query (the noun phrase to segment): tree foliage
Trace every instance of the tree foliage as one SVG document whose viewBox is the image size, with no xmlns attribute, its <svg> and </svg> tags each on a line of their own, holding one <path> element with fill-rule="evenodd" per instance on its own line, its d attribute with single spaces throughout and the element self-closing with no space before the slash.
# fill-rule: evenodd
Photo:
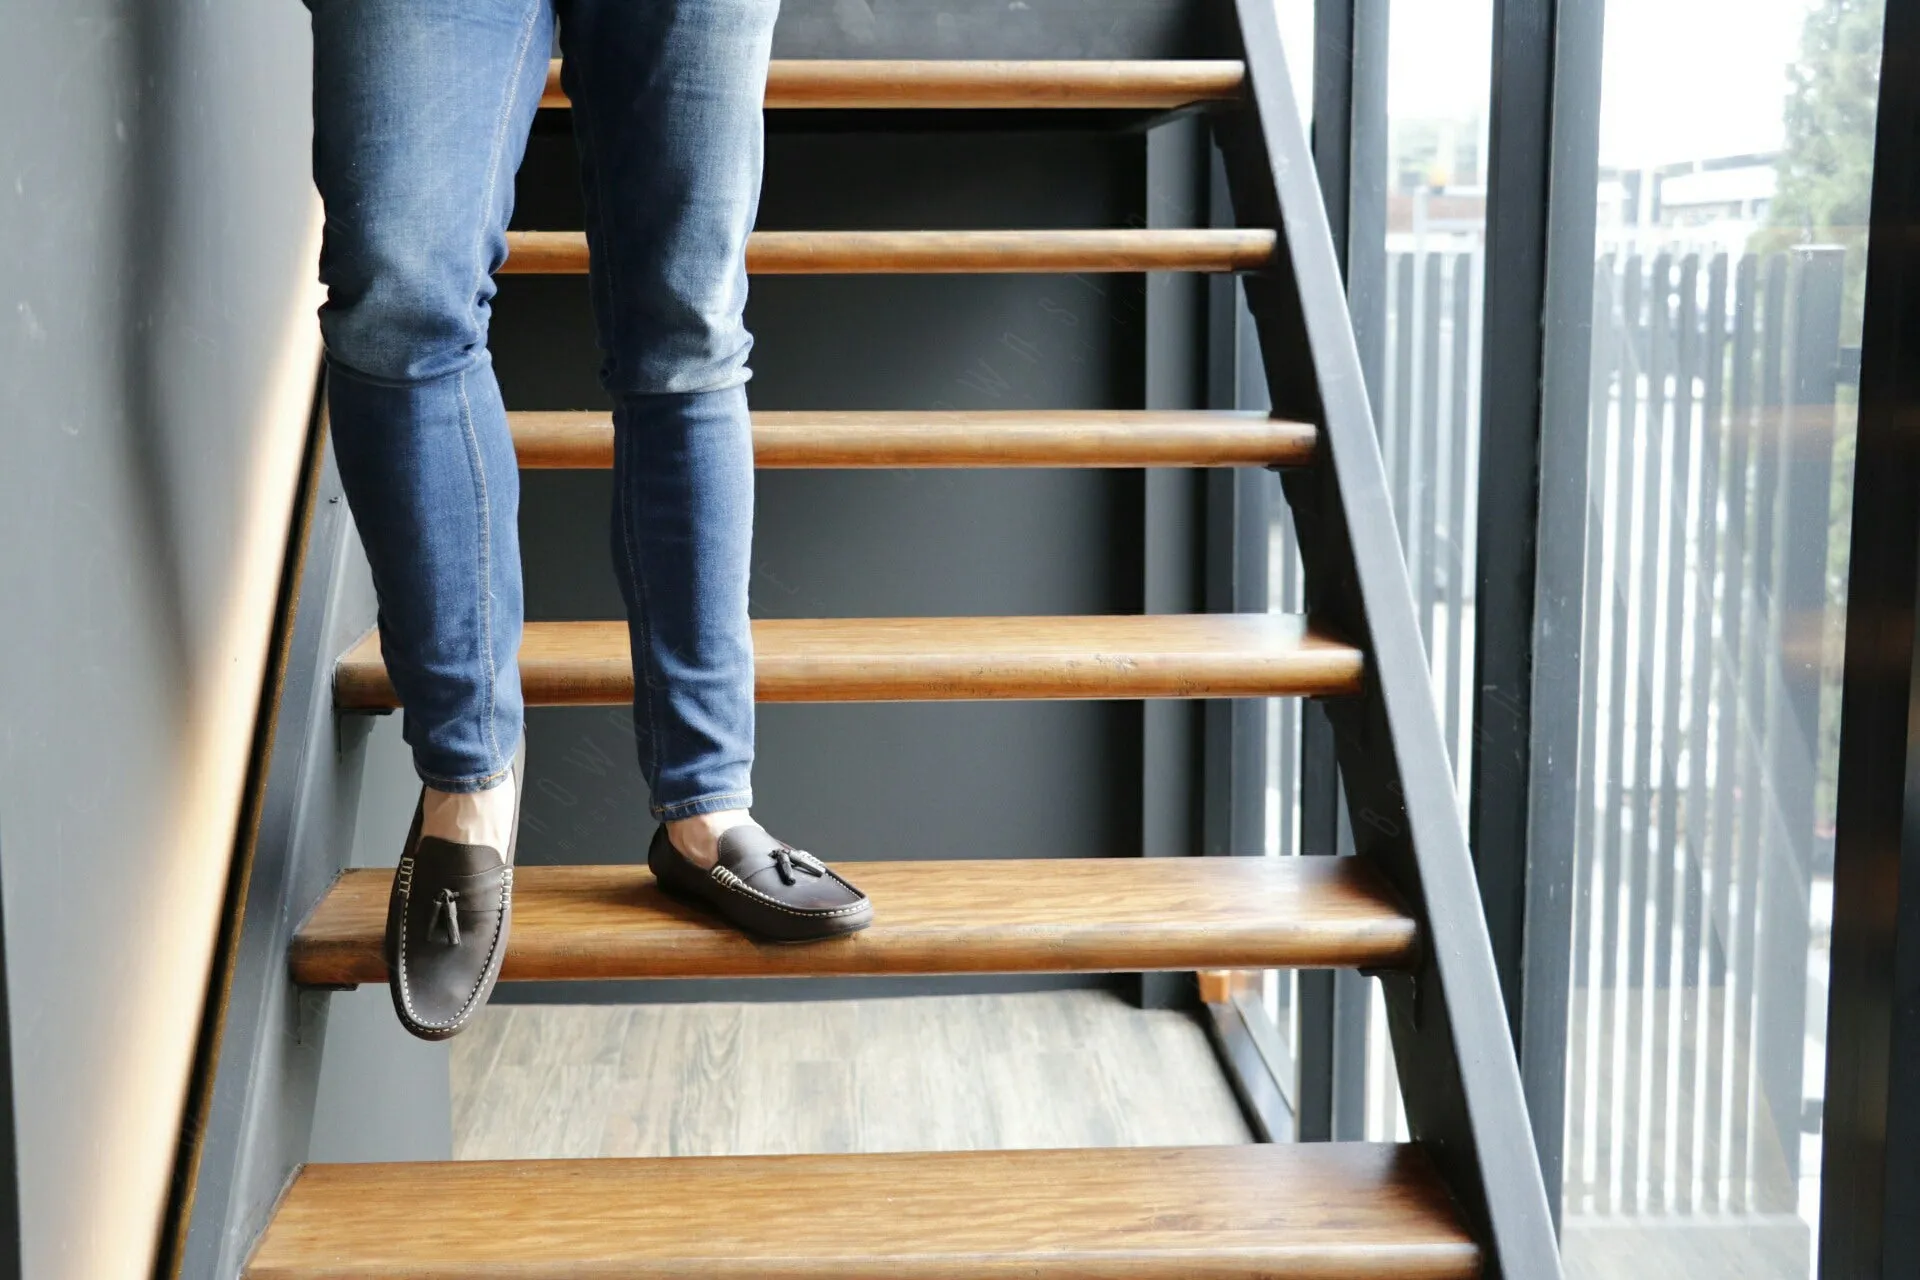
<svg viewBox="0 0 1920 1280">
<path fill-rule="evenodd" d="M 1778 181 L 1766 228 L 1755 237 L 1754 249 L 1765 252 L 1808 243 L 1840 244 L 1848 248 L 1848 314 L 1857 325 L 1871 189 L 1875 116 L 1877 107 L 1885 0 L 1816 0 L 1804 22 L 1799 57 L 1788 69 L 1789 89 L 1784 108 L 1785 146 L 1777 166 Z"/>
</svg>

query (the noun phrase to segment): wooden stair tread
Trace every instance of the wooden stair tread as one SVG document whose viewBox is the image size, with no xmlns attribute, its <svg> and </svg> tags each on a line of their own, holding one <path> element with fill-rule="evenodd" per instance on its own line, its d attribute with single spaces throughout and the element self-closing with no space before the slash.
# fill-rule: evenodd
<svg viewBox="0 0 1920 1280">
<path fill-rule="evenodd" d="M 761 468 L 940 467 L 1093 467 L 1306 465 L 1312 461 L 1319 434 L 1315 427 L 1254 412 L 1060 410 L 1052 411 L 919 411 L 899 412 L 755 411 L 753 421 L 756 464 Z M 609 412 L 509 412 L 520 465 L 528 469 L 610 468 L 614 430 Z"/>
<path fill-rule="evenodd" d="M 1139 272 L 1144 271 L 1229 272 L 1259 270 L 1274 262 L 1278 237 L 1271 229 L 1170 229 L 814 231 L 758 231 L 750 234 L 746 256 L 748 271 L 757 274 L 879 274 Z M 581 274 L 588 269 L 588 250 L 584 231 L 517 231 L 508 233 L 509 253 L 501 274 Z"/>
<path fill-rule="evenodd" d="M 1167 109 L 1240 97 L 1244 82 L 1244 66 L 1239 60 L 910 60 L 774 59 L 770 65 L 765 104 L 768 109 L 862 109 L 885 108 L 942 109 Z M 552 60 L 541 106 L 555 108 L 569 105 L 561 83 L 561 61 Z"/>
<path fill-rule="evenodd" d="M 1467 1280 L 1480 1274 L 1479 1254 L 1426 1154 L 1415 1145 L 1323 1144 L 731 1157 L 309 1165 L 293 1181 L 244 1273 L 248 1280 L 317 1280 L 402 1275 L 420 1280 L 556 1280 L 586 1277 L 685 1280 L 722 1276 L 774 1280 L 1093 1280 L 1262 1280 L 1283 1275 L 1318 1280 Z"/>
<path fill-rule="evenodd" d="M 876 903 L 876 922 L 860 934 L 803 946 L 757 945 L 710 915 L 661 892 L 644 866 L 526 866 L 516 870 L 514 917 L 503 980 L 568 980 L 666 977 L 906 975 L 1317 967 L 1398 968 L 1414 962 L 1418 927 L 1374 869 L 1359 859 L 1186 857 L 838 863 Z M 311 986 L 342 986 L 387 981 L 381 941 L 392 868 L 345 871 L 297 933 L 290 952 L 294 978 Z M 630 854 L 640 860 L 646 833 L 638 833 Z"/>
<path fill-rule="evenodd" d="M 1278 614 L 1158 614 L 1072 617 L 1010 617 L 757 620 L 753 625 L 757 700 L 764 702 L 837 702 L 1013 699 L 1340 696 L 1359 691 L 1365 662 L 1357 649 L 1310 629 L 1298 616 Z M 615 621 L 527 623 L 519 659 L 527 705 L 618 705 L 632 698 L 632 675 L 626 623 Z M 335 704 L 343 709 L 380 710 L 397 706 L 380 653 L 378 632 L 371 632 L 339 659 L 335 675 Z"/>
</svg>

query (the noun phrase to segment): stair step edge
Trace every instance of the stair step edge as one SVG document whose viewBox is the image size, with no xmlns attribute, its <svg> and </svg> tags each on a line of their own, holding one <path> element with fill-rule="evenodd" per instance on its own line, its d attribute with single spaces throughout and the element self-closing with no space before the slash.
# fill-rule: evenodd
<svg viewBox="0 0 1920 1280">
<path fill-rule="evenodd" d="M 860 934 L 801 946 L 758 945 L 702 911 L 662 894 L 642 866 L 522 866 L 516 874 L 514 921 L 502 981 L 1094 972 L 1291 967 L 1403 968 L 1418 961 L 1419 926 L 1371 864 L 1353 858 L 1065 858 L 836 863 L 876 904 L 876 923 Z M 347 986 L 387 980 L 382 941 L 391 869 L 367 868 L 344 872 L 297 932 L 290 957 L 293 977 L 310 986 Z"/>
<path fill-rule="evenodd" d="M 309 1165 L 292 1183 L 245 1271 L 246 1280 L 329 1280 L 348 1275 L 462 1276 L 474 1280 L 558 1280 L 583 1275 L 642 1275 L 661 1280 L 732 1274 L 774 1280 L 988 1280 L 1017 1274 L 1042 1280 L 1121 1275 L 1130 1280 L 1261 1280 L 1281 1274 L 1340 1280 L 1468 1280 L 1481 1274 L 1481 1256 L 1425 1151 L 1413 1145 L 1319 1144 L 787 1156 Z"/>
</svg>

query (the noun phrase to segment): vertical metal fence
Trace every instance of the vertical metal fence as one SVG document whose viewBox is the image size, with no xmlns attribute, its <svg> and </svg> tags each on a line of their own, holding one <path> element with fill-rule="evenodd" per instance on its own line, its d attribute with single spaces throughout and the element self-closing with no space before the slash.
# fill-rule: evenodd
<svg viewBox="0 0 1920 1280">
<path fill-rule="evenodd" d="M 1596 264 L 1583 686 L 1565 1191 L 1568 1215 L 1792 1214 L 1797 1203 L 1802 1130 L 1818 1122 L 1820 1034 L 1820 918 L 1830 864 L 1830 739 L 1835 730 L 1852 413 L 1842 329 L 1845 253 L 1819 245 L 1766 256 L 1686 251 L 1608 253 Z M 1459 788 L 1469 787 L 1482 255 L 1471 240 L 1389 254 L 1384 374 L 1377 407 L 1383 453 Z M 1275 702 L 1269 716 L 1269 851 L 1298 853 L 1299 703 Z M 1373 1037 L 1368 1132 L 1390 1138 L 1399 1126 L 1384 1036 Z M 1300 608 L 1298 565 L 1285 515 L 1274 523 L 1270 607 Z"/>
<path fill-rule="evenodd" d="M 1767 257 L 1672 252 L 1607 254 L 1596 265 L 1582 735 L 1566 1176 L 1568 1214 L 1791 1213 L 1795 1208 L 1809 1055 L 1808 995 L 1814 899 L 1830 864 L 1829 837 L 1820 830 L 1823 709 L 1837 697 L 1838 582 L 1846 548 L 1836 542 L 1835 445 L 1841 438 L 1843 251 L 1818 246 Z"/>
<path fill-rule="evenodd" d="M 1479 321 L 1483 268 L 1479 246 L 1439 251 L 1398 251 L 1388 254 L 1386 382 L 1376 414 L 1396 522 L 1410 569 L 1446 739 L 1453 748 L 1456 778 L 1464 798 L 1470 754 L 1466 747 L 1471 711 L 1474 549 L 1481 341 Z M 1299 701 L 1274 701 L 1270 758 L 1277 761 L 1270 806 L 1270 848 L 1285 856 L 1298 852 Z M 1283 513 L 1274 525 L 1269 598 L 1275 610 L 1294 611 L 1302 607 L 1299 565 L 1290 522 Z"/>
</svg>

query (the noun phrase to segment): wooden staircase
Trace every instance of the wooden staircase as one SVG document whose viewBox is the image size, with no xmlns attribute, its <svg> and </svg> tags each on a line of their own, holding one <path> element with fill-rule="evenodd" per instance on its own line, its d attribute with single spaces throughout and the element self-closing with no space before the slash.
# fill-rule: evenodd
<svg viewBox="0 0 1920 1280">
<path fill-rule="evenodd" d="M 753 272 L 1212 271 L 1244 273 L 1277 407 L 1273 415 L 1198 412 L 757 413 L 754 446 L 761 467 L 1283 467 L 1310 578 L 1310 614 L 760 621 L 754 628 L 759 698 L 795 702 L 977 699 L 1307 697 L 1327 700 L 1359 857 L 859 864 L 879 917 L 870 932 L 806 948 L 761 946 L 662 896 L 642 866 L 523 868 L 505 980 L 1357 967 L 1384 979 L 1412 1144 L 309 1166 L 290 1185 L 244 1273 L 255 1280 L 363 1277 L 842 1277 L 892 1280 L 1475 1277 L 1550 1280 L 1559 1269 L 1519 1085 L 1334 260 L 1269 5 L 1242 0 L 1229 58 L 1180 62 L 780 62 L 772 69 L 769 109 L 1211 110 L 1242 227 L 1223 230 L 759 233 L 749 252 Z M 385 981 L 381 932 L 389 872 L 361 869 L 339 878 L 297 933 L 290 959 L 296 981 L 321 988 Z M 520 661 L 530 705 L 624 704 L 632 684 L 624 623 L 530 623 Z M 612 455 L 607 414 L 514 413 L 515 438 L 524 468 L 605 468 Z M 395 705 L 374 636 L 339 657 L 333 695 L 341 712 L 379 711 Z M 515 233 L 508 272 L 584 271 L 585 240 L 574 233 Z M 546 105 L 565 105 L 554 77 Z"/>
</svg>

